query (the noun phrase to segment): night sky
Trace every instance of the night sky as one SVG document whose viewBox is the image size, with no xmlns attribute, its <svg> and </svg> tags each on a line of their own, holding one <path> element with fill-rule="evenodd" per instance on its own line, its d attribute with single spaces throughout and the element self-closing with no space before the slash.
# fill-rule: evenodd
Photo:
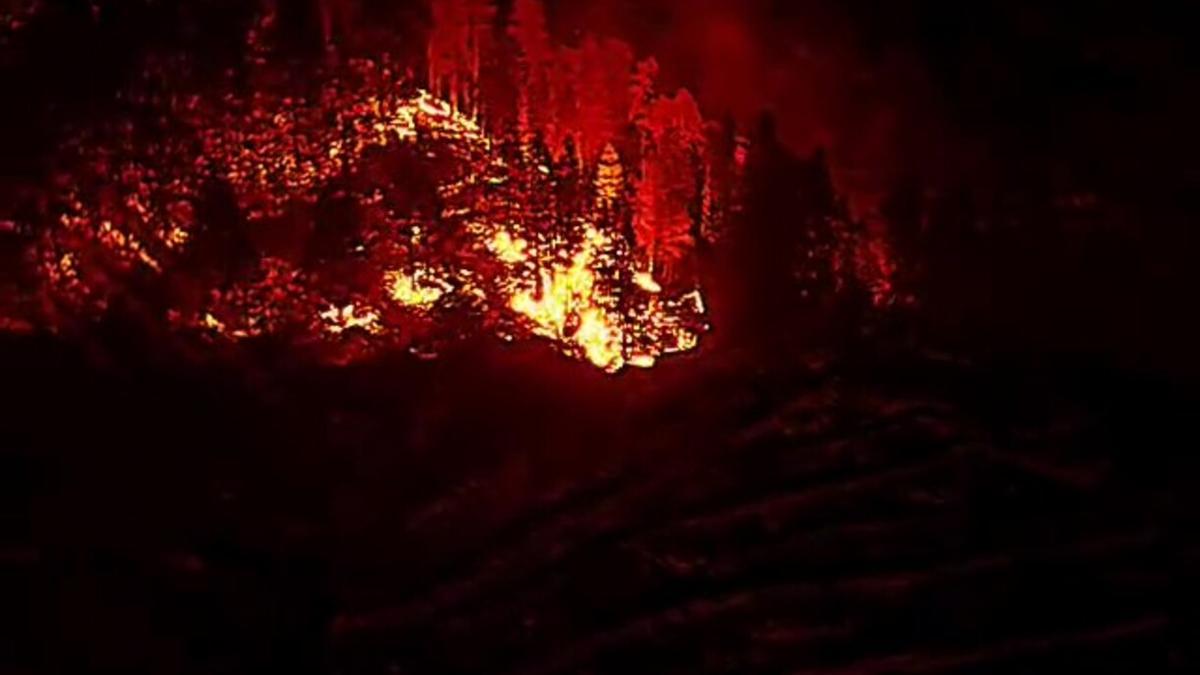
<svg viewBox="0 0 1200 675">
<path fill-rule="evenodd" d="M 940 185 L 968 176 L 991 181 L 1032 171 L 1051 173 L 1046 179 L 1098 188 L 1145 179 L 1145 170 L 1154 169 L 1158 187 L 1186 179 L 1197 138 L 1189 120 L 1196 118 L 1197 48 L 1188 33 L 1184 11 L 1164 3 L 1091 3 L 1085 8 L 1057 7 L 1035 2 L 867 2 L 674 0 L 559 2 L 555 14 L 560 30 L 596 29 L 634 39 L 646 54 L 655 53 L 668 76 L 694 90 L 714 115 L 727 110 L 748 121 L 765 108 L 777 113 L 781 136 L 800 153 L 822 145 L 831 150 L 842 187 L 853 193 L 866 216 L 897 177 L 911 172 Z"/>
</svg>

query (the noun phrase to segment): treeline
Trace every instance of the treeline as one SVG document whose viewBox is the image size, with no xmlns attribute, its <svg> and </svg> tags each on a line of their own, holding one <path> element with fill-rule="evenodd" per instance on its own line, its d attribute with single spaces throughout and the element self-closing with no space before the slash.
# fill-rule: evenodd
<svg viewBox="0 0 1200 675">
<path fill-rule="evenodd" d="M 504 14 L 489 0 L 434 0 L 427 58 L 427 82 L 431 91 L 463 113 L 479 118 L 492 137 L 518 142 L 530 157 L 546 152 L 550 163 L 575 162 L 585 174 L 596 175 L 603 159 L 619 161 L 626 184 L 617 189 L 628 208 L 629 224 L 644 267 L 669 279 L 683 274 L 699 239 L 703 239 L 706 206 L 711 220 L 732 194 L 732 144 L 709 142 L 722 131 L 720 125 L 706 124 L 692 95 L 684 89 L 669 94 L 658 91 L 658 66 L 652 58 L 638 61 L 631 46 L 618 38 L 587 36 L 575 47 L 559 44 L 551 37 L 542 0 L 519 0 Z"/>
</svg>

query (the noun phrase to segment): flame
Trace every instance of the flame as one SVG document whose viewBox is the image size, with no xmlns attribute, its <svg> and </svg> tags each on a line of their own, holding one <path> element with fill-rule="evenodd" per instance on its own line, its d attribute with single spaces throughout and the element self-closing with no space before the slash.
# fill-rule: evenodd
<svg viewBox="0 0 1200 675">
<path fill-rule="evenodd" d="M 634 274 L 633 281 L 638 287 L 652 294 L 658 294 L 663 291 L 662 287 L 653 277 L 650 273 L 644 272 L 638 272 Z"/>
<path fill-rule="evenodd" d="M 594 365 L 612 372 L 624 367 L 623 332 L 616 317 L 605 311 L 597 302 L 595 273 L 592 268 L 596 244 L 604 242 L 603 236 L 590 227 L 583 249 L 574 255 L 569 266 L 559 265 L 540 273 L 537 288 L 520 290 L 511 298 L 511 308 L 531 321 L 534 333 L 563 343 L 572 351 L 577 350 Z"/>
<path fill-rule="evenodd" d="M 382 330 L 379 324 L 380 316 L 370 309 L 362 310 L 352 303 L 339 308 L 332 306 L 318 315 L 324 322 L 324 330 L 333 335 L 339 335 L 347 331 L 356 329 L 371 334 L 379 334 Z"/>
<path fill-rule="evenodd" d="M 354 272 L 373 286 L 357 289 L 353 302 L 328 297 L 331 288 L 322 270 L 302 269 L 283 259 L 260 257 L 257 276 L 215 285 L 195 310 L 169 309 L 170 323 L 212 339 L 245 340 L 283 331 L 309 331 L 308 336 L 333 342 L 354 334 L 424 354 L 433 352 L 410 327 L 416 313 L 425 326 L 443 324 L 455 335 L 467 333 L 459 324 L 466 318 L 508 340 L 535 336 L 552 341 L 565 353 L 613 373 L 627 366 L 650 367 L 663 355 L 695 348 L 703 323 L 694 319 L 704 312 L 698 290 L 667 288 L 649 272 L 635 272 L 635 242 L 621 230 L 619 218 L 631 210 L 619 154 L 607 144 L 582 214 L 538 219 L 535 206 L 519 202 L 498 213 L 485 195 L 502 194 L 514 184 L 494 141 L 475 119 L 427 92 L 381 76 L 378 65 L 361 62 L 365 85 L 332 90 L 315 102 L 256 93 L 244 101 L 231 93 L 213 103 L 193 102 L 188 114 L 200 143 L 165 143 L 142 149 L 120 140 L 114 147 L 82 140 L 77 150 L 95 173 L 58 194 L 58 221 L 40 245 L 39 265 L 49 291 L 66 306 L 100 312 L 120 286 L 104 281 L 118 273 L 165 274 L 207 233 L 195 213 L 205 181 L 214 176 L 228 183 L 247 221 L 255 224 L 315 203 L 325 188 L 362 165 L 370 148 L 406 144 L 422 149 L 420 156 L 453 169 L 437 176 L 438 214 L 391 215 L 379 190 L 352 195 L 365 210 L 376 209 L 386 225 L 350 248 L 363 266 Z M 538 181 L 557 181 L 557 158 L 530 162 L 528 168 Z M 87 189 L 95 182 L 121 196 L 115 202 Z"/>
<path fill-rule="evenodd" d="M 657 361 L 652 355 L 640 354 L 629 359 L 628 364 L 631 366 L 644 369 L 652 368 L 656 365 Z"/>
<path fill-rule="evenodd" d="M 579 314 L 579 325 L 573 338 L 575 343 L 582 347 L 586 358 L 596 366 L 612 372 L 620 369 L 625 364 L 621 349 L 621 332 L 599 308 L 590 307 Z"/>
<path fill-rule="evenodd" d="M 590 223 L 586 225 L 580 250 L 571 257 L 569 266 L 556 261 L 551 263 L 551 269 L 541 271 L 537 289 L 519 291 L 513 296 L 511 306 L 515 311 L 533 321 L 533 333 L 558 341 L 569 354 L 579 354 L 595 365 L 609 372 L 617 372 L 626 365 L 625 342 L 630 325 L 615 311 L 616 299 L 598 291 L 596 268 L 612 245 L 612 239 Z"/>
<path fill-rule="evenodd" d="M 421 309 L 428 309 L 434 306 L 445 294 L 447 290 L 443 282 L 437 279 L 426 270 L 421 269 L 410 275 L 398 270 L 388 272 L 386 276 L 388 289 L 391 299 L 404 306 Z"/>
<path fill-rule="evenodd" d="M 54 182 L 38 195 L 39 223 L 18 223 L 0 212 L 0 234 L 38 234 L 27 255 L 42 283 L 31 294 L 29 315 L 50 322 L 102 316 L 116 297 L 163 279 L 163 298 L 168 325 L 208 340 L 245 340 L 280 334 L 358 348 L 364 341 L 430 356 L 442 342 L 483 329 L 506 341 L 542 337 L 568 355 L 609 371 L 652 367 L 668 355 L 695 350 L 707 329 L 705 300 L 698 287 L 697 240 L 717 244 L 745 203 L 751 141 L 741 135 L 714 145 L 696 102 L 685 90 L 662 96 L 653 58 L 634 64 L 630 47 L 613 40 L 584 40 L 581 49 L 553 46 L 538 15 L 541 0 L 521 0 L 506 42 L 488 39 L 490 17 L 462 14 L 459 0 L 434 0 L 427 90 L 417 89 L 410 69 L 385 59 L 334 59 L 316 71 L 320 79 L 297 88 L 296 75 L 266 59 L 277 16 L 264 12 L 246 34 L 250 93 L 231 68 L 222 83 L 176 74 L 174 57 L 147 59 L 141 80 L 119 96 L 121 117 L 65 132 L 62 152 L 54 156 Z M 853 273 L 880 307 L 900 302 L 895 255 L 882 232 L 867 240 L 840 235 L 831 259 L 838 286 Z M 310 259 L 302 241 L 279 242 L 276 233 L 305 230 L 326 198 L 349 207 L 352 223 L 330 223 L 338 250 Z M 516 67 L 499 83 L 516 101 L 487 101 L 482 63 L 508 63 Z M 233 222 L 270 236 L 227 231 Z M 0 330 L 20 323 L 0 315 Z M 231 257 L 215 263 L 205 257 L 214 253 Z"/>
<path fill-rule="evenodd" d="M 488 249 L 501 261 L 510 264 L 515 264 L 527 260 L 528 243 L 522 239 L 512 237 L 507 230 L 499 229 L 488 243 Z"/>
</svg>

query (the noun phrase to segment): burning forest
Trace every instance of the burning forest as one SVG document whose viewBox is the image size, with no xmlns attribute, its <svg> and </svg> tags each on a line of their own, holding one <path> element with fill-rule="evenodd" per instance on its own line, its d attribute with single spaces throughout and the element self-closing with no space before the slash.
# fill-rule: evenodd
<svg viewBox="0 0 1200 675">
<path fill-rule="evenodd" d="M 1200 51 L 1191 19 L 1140 3 L 1063 8 L 1034 0 L 886 3 L 865 0 L 0 0 L 0 624 L 0 673 L 577 674 L 1198 673 L 1183 594 L 1200 569 L 1200 468 L 1185 443 L 1194 427 L 1200 334 L 1194 323 Z"/>
<path fill-rule="evenodd" d="M 265 2 L 246 31 L 240 64 L 208 78 L 185 56 L 164 49 L 147 55 L 136 79 L 122 91 L 113 116 L 75 126 L 52 161 L 52 184 L 25 195 L 23 212 L 4 216 L 9 234 L 25 238 L 23 261 L 37 289 L 7 298 L 5 324 L 13 329 L 42 327 L 58 333 L 105 315 L 115 303 L 136 308 L 139 321 L 167 325 L 182 339 L 235 343 L 270 336 L 340 364 L 394 349 L 432 357 L 441 345 L 469 335 L 489 334 L 506 341 L 545 338 L 563 353 L 610 372 L 653 365 L 663 357 L 696 349 L 710 327 L 704 269 L 741 222 L 750 140 L 732 124 L 706 121 L 689 91 L 660 92 L 654 57 L 637 60 L 630 45 L 614 38 L 585 36 L 577 47 L 558 46 L 549 36 L 541 0 L 521 0 L 502 17 L 488 0 L 436 0 L 424 57 L 406 62 L 388 55 L 331 57 L 298 78 L 280 56 L 279 6 Z M 879 306 L 893 302 L 890 262 L 880 239 L 854 233 L 844 212 L 821 222 L 822 235 L 801 243 L 792 281 L 864 282 Z M 337 22 L 327 16 L 325 39 L 330 45 Z"/>
</svg>

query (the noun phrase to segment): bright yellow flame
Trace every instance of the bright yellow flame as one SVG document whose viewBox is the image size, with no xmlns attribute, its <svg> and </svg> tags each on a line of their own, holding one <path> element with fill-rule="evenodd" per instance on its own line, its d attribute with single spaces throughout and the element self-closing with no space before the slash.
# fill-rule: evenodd
<svg viewBox="0 0 1200 675">
<path fill-rule="evenodd" d="M 589 246 L 574 256 L 569 267 L 559 266 L 541 273 L 540 286 L 540 297 L 532 290 L 517 291 L 511 302 L 512 309 L 530 319 L 534 323 L 533 333 L 569 344 L 580 350 L 587 359 L 597 366 L 613 372 L 624 366 L 622 331 L 618 322 L 595 303 L 594 292 L 595 276 L 591 268 L 592 252 Z"/>
<path fill-rule="evenodd" d="M 391 298 L 400 304 L 409 307 L 428 309 L 438 302 L 446 292 L 444 284 L 436 281 L 432 283 L 425 277 L 429 276 L 422 270 L 418 270 L 411 276 L 398 270 L 387 273 L 386 278 Z"/>
<path fill-rule="evenodd" d="M 187 244 L 190 237 L 190 233 L 181 227 L 177 226 L 173 226 L 166 232 L 165 241 L 168 246 L 174 248 L 180 248 Z"/>
<path fill-rule="evenodd" d="M 350 329 L 360 329 L 371 334 L 375 334 L 381 331 L 378 314 L 370 309 L 360 311 L 355 304 L 351 303 L 341 308 L 331 307 L 318 315 L 326 322 L 325 331 L 331 334 L 338 335 Z"/>
<path fill-rule="evenodd" d="M 560 267 L 550 271 L 542 271 L 540 282 L 540 298 L 535 291 L 526 290 L 518 292 L 512 299 L 511 305 L 514 310 L 532 319 L 538 328 L 538 333 L 555 338 L 564 337 L 569 318 L 589 302 L 594 282 L 594 276 L 588 267 L 586 254 L 580 253 L 575 256 L 569 268 Z"/>
<path fill-rule="evenodd" d="M 657 294 L 662 292 L 662 287 L 653 277 L 650 273 L 644 272 L 638 272 L 633 275 L 633 280 L 636 285 L 647 292 Z"/>
<path fill-rule="evenodd" d="M 623 363 L 620 334 L 619 329 L 611 325 L 599 308 L 593 307 L 581 312 L 579 326 L 574 336 L 575 342 L 580 345 L 589 361 L 602 368 L 613 370 L 619 369 Z"/>
<path fill-rule="evenodd" d="M 527 259 L 527 251 L 528 244 L 522 239 L 513 237 L 505 230 L 499 229 L 488 244 L 488 248 L 500 261 L 510 264 L 518 263 Z"/>
<path fill-rule="evenodd" d="M 657 362 L 654 356 L 644 354 L 639 354 L 630 358 L 628 362 L 631 366 L 645 369 L 652 368 Z"/>
<path fill-rule="evenodd" d="M 668 344 L 664 346 L 664 353 L 678 353 L 690 351 L 694 349 L 698 346 L 699 339 L 696 334 L 685 330 L 678 329 L 673 332 L 674 344 Z"/>
<path fill-rule="evenodd" d="M 390 90 L 339 108 L 333 133 L 318 132 L 302 143 L 306 105 L 287 102 L 265 127 L 215 129 L 205 138 L 206 170 L 230 179 L 250 220 L 282 214 L 291 193 L 311 193 L 357 167 L 369 146 L 414 141 L 425 134 L 452 140 L 446 156 L 471 159 L 475 166 L 438 185 L 445 220 L 466 221 L 471 253 L 487 252 L 505 266 L 492 277 L 456 263 L 392 262 L 404 268 L 386 272 L 376 290 L 400 306 L 418 310 L 433 319 L 441 308 L 483 309 L 503 340 L 534 334 L 554 341 L 563 352 L 614 373 L 626 366 L 649 368 L 664 355 L 696 348 L 698 337 L 697 315 L 705 313 L 699 290 L 681 298 L 664 290 L 651 271 L 636 272 L 621 237 L 582 219 L 571 221 L 569 233 L 522 228 L 521 216 L 510 212 L 501 222 L 493 221 L 487 204 L 466 203 L 478 184 L 505 185 L 509 173 L 477 120 L 423 90 L 412 97 Z M 139 192 L 126 200 L 126 206 L 141 218 L 132 224 L 166 222 L 154 232 L 154 247 L 125 221 L 101 220 L 78 200 L 60 220 L 66 231 L 92 230 L 103 246 L 129 261 L 161 272 L 159 253 L 164 266 L 193 243 L 194 218 L 185 207 L 155 219 L 154 203 Z M 190 322 L 233 339 L 261 335 L 281 324 L 280 311 L 251 288 L 218 296 L 212 312 L 193 317 Z M 377 336 L 399 328 L 399 322 L 381 323 L 382 305 L 327 305 L 324 299 L 302 310 L 309 328 L 328 336 L 358 329 Z M 606 221 L 618 220 L 616 206 L 630 197 L 619 154 L 608 144 L 597 169 L 595 207 Z M 81 267 L 91 258 L 78 252 L 44 258 L 43 268 L 64 289 L 82 288 Z M 432 223 L 403 231 L 411 247 L 420 247 L 438 226 Z M 262 283 L 263 288 L 293 290 L 305 282 L 272 274 Z M 506 301 L 524 325 L 510 335 L 512 317 L 493 303 Z M 534 171 L 553 175 L 553 165 L 535 162 Z M 348 121 L 362 119 L 351 136 L 342 137 Z M 376 206 L 384 200 L 382 189 L 365 198 Z M 506 171 L 478 172 L 492 166 Z M 354 251 L 367 253 L 361 244 Z"/>
</svg>

